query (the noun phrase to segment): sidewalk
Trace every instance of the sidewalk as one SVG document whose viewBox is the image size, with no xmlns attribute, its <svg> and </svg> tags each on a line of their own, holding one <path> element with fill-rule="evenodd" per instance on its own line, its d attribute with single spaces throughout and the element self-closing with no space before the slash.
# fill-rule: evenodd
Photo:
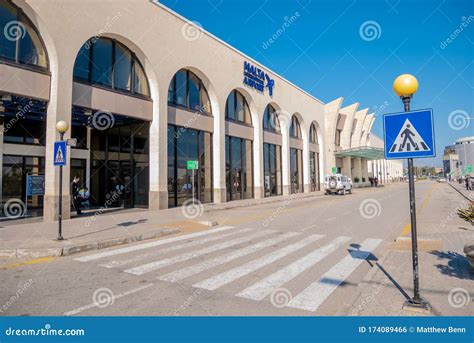
<svg viewBox="0 0 474 343">
<path fill-rule="evenodd" d="M 58 223 L 45 223 L 39 219 L 26 221 L 16 220 L 10 223 L 6 221 L 0 222 L 0 259 L 12 258 L 27 259 L 55 256 L 63 256 L 85 251 L 105 248 L 116 245 L 131 243 L 138 241 L 208 229 L 219 224 L 213 218 L 219 217 L 216 211 L 234 208 L 284 202 L 290 198 L 294 200 L 315 197 L 323 197 L 322 192 L 314 192 L 259 199 L 248 199 L 219 204 L 207 204 L 197 208 L 197 212 L 190 209 L 187 213 L 184 207 L 161 210 L 135 209 L 115 211 L 89 211 L 86 215 L 63 221 L 62 234 L 65 240 L 57 242 L 58 230 Z"/>
<path fill-rule="evenodd" d="M 466 198 L 472 201 L 474 201 L 474 190 L 466 190 L 465 184 L 464 183 L 460 184 L 457 182 L 449 182 L 449 185 L 453 187 L 456 190 L 462 195 Z"/>
<path fill-rule="evenodd" d="M 432 193 L 424 200 L 425 204 L 423 210 L 417 210 L 420 288 L 421 297 L 429 302 L 432 308 L 432 315 L 455 316 L 474 316 L 474 270 L 469 264 L 463 252 L 463 246 L 474 238 L 474 226 L 460 219 L 456 214 L 456 207 L 465 207 L 469 202 L 449 185 L 445 184 L 434 184 Z M 428 315 L 428 313 L 419 313 L 401 309 L 404 301 L 413 296 L 413 281 L 411 243 L 410 234 L 399 238 L 394 242 L 385 247 L 383 256 L 376 256 L 380 259 L 370 262 L 373 267 L 362 283 L 358 286 L 353 298 L 339 314 L 346 315 L 367 316 Z"/>
</svg>

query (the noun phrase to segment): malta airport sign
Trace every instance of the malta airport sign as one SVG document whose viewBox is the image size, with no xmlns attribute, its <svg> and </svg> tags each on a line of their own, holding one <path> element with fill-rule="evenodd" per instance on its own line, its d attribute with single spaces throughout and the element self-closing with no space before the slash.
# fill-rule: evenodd
<svg viewBox="0 0 474 343">
<path fill-rule="evenodd" d="M 245 61 L 244 64 L 244 78 L 243 83 L 248 86 L 253 88 L 260 92 L 264 93 L 266 88 L 268 89 L 269 97 L 273 96 L 273 90 L 275 82 L 270 76 L 270 75 L 261 69 L 255 66 L 250 63 Z"/>
<path fill-rule="evenodd" d="M 433 113 L 431 109 L 421 110 L 384 115 L 383 119 L 384 129 L 385 159 L 396 159 L 413 158 L 432 157 L 436 157 L 435 146 L 434 128 L 433 121 Z"/>
</svg>

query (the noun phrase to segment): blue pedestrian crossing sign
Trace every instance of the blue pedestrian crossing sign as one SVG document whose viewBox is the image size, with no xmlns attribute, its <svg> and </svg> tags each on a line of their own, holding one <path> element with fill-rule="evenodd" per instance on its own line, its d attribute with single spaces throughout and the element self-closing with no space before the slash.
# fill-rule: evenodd
<svg viewBox="0 0 474 343">
<path fill-rule="evenodd" d="M 54 166 L 65 166 L 67 158 L 66 159 L 67 150 L 66 141 L 58 141 L 54 143 Z"/>
<path fill-rule="evenodd" d="M 392 159 L 419 158 L 428 157 L 436 157 L 435 146 L 434 128 L 433 117 L 433 113 L 432 109 L 421 110 L 384 115 L 383 119 L 384 131 L 385 159 Z"/>
</svg>

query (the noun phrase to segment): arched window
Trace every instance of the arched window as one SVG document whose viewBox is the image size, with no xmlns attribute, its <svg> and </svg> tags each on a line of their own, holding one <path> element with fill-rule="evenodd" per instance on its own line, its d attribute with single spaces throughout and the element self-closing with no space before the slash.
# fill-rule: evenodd
<svg viewBox="0 0 474 343">
<path fill-rule="evenodd" d="M 310 128 L 310 135 L 309 139 L 310 143 L 318 144 L 318 140 L 317 129 L 316 125 L 313 122 Z"/>
<path fill-rule="evenodd" d="M 190 111 L 194 111 L 210 115 L 212 112 L 209 97 L 207 91 L 202 82 L 196 75 L 189 70 L 182 69 L 175 74 L 170 84 L 168 94 L 168 102 L 169 106 L 182 107 Z"/>
<path fill-rule="evenodd" d="M 302 137 L 301 129 L 300 124 L 298 118 L 294 115 L 293 115 L 291 120 L 290 131 L 290 137 L 298 139 L 301 139 Z"/>
<path fill-rule="evenodd" d="M 250 110 L 247 102 L 244 96 L 240 92 L 233 90 L 230 94 L 227 99 L 226 106 L 226 120 L 236 121 L 245 124 L 252 125 Z"/>
<path fill-rule="evenodd" d="M 275 133 L 279 134 L 281 133 L 280 124 L 277 113 L 273 106 L 269 104 L 266 108 L 264 114 L 263 122 L 263 126 L 264 130 Z"/>
<path fill-rule="evenodd" d="M 12 4 L 11 1 L 1 1 L 0 4 L 0 59 L 4 59 L 15 63 L 38 67 L 44 69 L 48 69 L 48 62 L 46 50 L 42 41 L 36 29 L 31 22 L 26 16 L 21 9 Z"/>
<path fill-rule="evenodd" d="M 142 66 L 133 52 L 125 46 L 117 41 L 109 38 L 92 38 L 83 45 L 76 58 L 74 69 L 74 80 L 103 86 L 124 92 L 141 95 L 149 97 L 150 93 L 147 79 Z"/>
</svg>

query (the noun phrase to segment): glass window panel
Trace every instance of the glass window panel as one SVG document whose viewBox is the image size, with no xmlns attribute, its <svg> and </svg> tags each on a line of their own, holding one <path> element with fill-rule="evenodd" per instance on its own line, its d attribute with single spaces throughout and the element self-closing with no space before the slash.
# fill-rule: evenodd
<svg viewBox="0 0 474 343">
<path fill-rule="evenodd" d="M 263 118 L 263 128 L 267 130 L 269 130 L 270 126 L 269 128 L 269 118 L 268 105 L 265 109 L 264 115 Z"/>
<path fill-rule="evenodd" d="M 249 107 L 246 101 L 245 103 L 244 109 L 245 117 L 245 123 L 250 124 L 248 125 L 252 125 L 252 123 L 250 111 Z"/>
<path fill-rule="evenodd" d="M 187 79 L 186 75 L 186 71 L 182 70 L 176 73 L 175 78 L 175 91 L 174 102 L 175 104 L 183 106 L 187 106 L 186 97 Z"/>
<path fill-rule="evenodd" d="M 131 83 L 132 61 L 132 56 L 131 52 L 120 44 L 116 43 L 115 55 L 114 74 L 114 87 L 118 89 L 127 91 L 131 91 Z"/>
<path fill-rule="evenodd" d="M 47 64 L 46 52 L 38 35 L 34 29 L 27 23 L 23 20 L 23 24 L 26 29 L 25 34 L 23 38 L 19 39 L 19 62 L 21 63 L 37 65 L 46 68 Z"/>
<path fill-rule="evenodd" d="M 133 92 L 139 94 L 147 96 L 150 96 L 150 93 L 148 84 L 145 72 L 140 64 L 136 59 L 133 64 Z"/>
<path fill-rule="evenodd" d="M 91 50 L 88 43 L 84 45 L 83 45 L 79 52 L 75 62 L 74 69 L 74 78 L 89 81 L 90 73 L 90 54 Z"/>
<path fill-rule="evenodd" d="M 236 93 L 236 119 L 240 122 L 245 122 L 244 113 L 244 99 L 240 93 Z"/>
<path fill-rule="evenodd" d="M 199 84 L 199 80 L 194 74 L 190 73 L 189 76 L 189 104 L 188 108 L 195 111 L 200 111 L 201 109 L 200 101 Z"/>
<path fill-rule="evenodd" d="M 77 143 L 76 148 L 87 148 L 87 126 L 81 125 L 79 124 L 75 125 L 73 124 L 71 128 L 71 138 L 75 138 L 77 139 Z"/>
<path fill-rule="evenodd" d="M 0 56 L 11 60 L 15 60 L 16 56 L 16 48 L 17 36 L 18 32 L 14 30 L 15 26 L 13 25 L 17 18 L 17 10 L 14 6 L 7 2 L 3 1 L 0 4 L 0 28 L 2 28 L 0 35 Z M 4 31 L 6 31 L 6 35 Z"/>
<path fill-rule="evenodd" d="M 235 93 L 233 92 L 228 96 L 227 100 L 226 109 L 226 118 L 231 120 L 235 120 Z"/>
<path fill-rule="evenodd" d="M 200 95 L 202 110 L 201 108 L 202 112 L 209 114 L 212 114 L 212 111 L 210 102 L 208 94 L 203 84 L 201 82 Z"/>
<path fill-rule="evenodd" d="M 113 41 L 106 39 L 102 39 L 97 41 L 93 45 L 93 51 L 92 56 L 93 60 L 92 69 L 92 81 L 95 83 L 112 87 L 112 53 Z"/>
</svg>

